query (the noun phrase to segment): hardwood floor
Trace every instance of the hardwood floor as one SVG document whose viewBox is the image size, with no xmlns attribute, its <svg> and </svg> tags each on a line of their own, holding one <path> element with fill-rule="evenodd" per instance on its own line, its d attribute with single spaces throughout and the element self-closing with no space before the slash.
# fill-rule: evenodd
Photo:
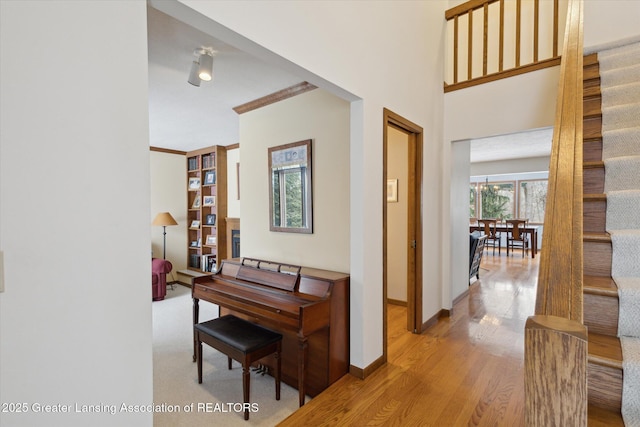
<svg viewBox="0 0 640 427">
<path fill-rule="evenodd" d="M 416 335 L 406 331 L 406 308 L 388 305 L 388 363 L 362 381 L 348 374 L 282 422 L 280 426 L 312 425 L 317 426 L 351 425 L 360 426 L 376 425 L 421 426 L 524 426 L 524 385 L 523 376 L 524 325 L 528 316 L 533 315 L 539 258 L 522 258 L 516 254 L 507 258 L 503 252 L 502 256 L 487 254 L 483 257 L 480 273 L 480 280 L 473 283 L 468 294 L 454 306 L 452 317 L 442 319 L 426 332 Z"/>
</svg>

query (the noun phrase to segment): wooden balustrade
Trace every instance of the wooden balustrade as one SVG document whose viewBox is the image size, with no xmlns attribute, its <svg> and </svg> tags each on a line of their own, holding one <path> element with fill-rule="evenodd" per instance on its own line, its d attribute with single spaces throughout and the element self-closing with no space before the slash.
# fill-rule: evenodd
<svg viewBox="0 0 640 427">
<path fill-rule="evenodd" d="M 559 7 L 559 0 L 542 1 L 543 9 L 550 8 L 549 13 L 541 13 L 541 0 L 525 0 L 525 6 L 529 7 L 532 1 L 532 13 L 523 14 L 523 0 L 470 0 L 445 12 L 445 17 L 452 29 L 451 61 L 448 65 L 450 82 L 445 82 L 444 90 L 447 92 L 540 69 L 558 65 L 561 61 L 558 55 Z M 482 55 L 482 72 L 473 69 L 476 55 Z M 523 45 L 527 54 L 531 53 L 531 62 L 523 63 Z M 466 60 L 466 76 L 462 76 L 460 64 L 461 60 Z M 514 41 L 513 50 L 505 50 L 505 40 Z M 480 37 L 473 39 L 479 31 L 482 24 L 481 49 L 473 41 L 480 42 Z M 505 13 L 505 2 L 509 11 L 515 3 L 515 13 Z M 466 21 L 466 40 L 461 35 L 465 29 L 461 22 Z M 497 36 L 490 30 L 498 25 Z M 481 18 L 481 24 L 475 24 L 476 17 Z M 513 32 L 507 33 L 507 26 L 513 27 Z M 544 49 L 543 44 L 547 47 L 551 43 L 550 49 Z M 506 67 L 507 60 L 512 66 Z M 493 3 L 500 3 L 493 7 Z"/>
<path fill-rule="evenodd" d="M 541 254 L 535 315 L 529 318 L 525 327 L 525 425 L 587 425 L 587 331 L 582 322 L 583 313 L 582 288 L 583 263 L 582 198 L 582 115 L 583 83 L 582 0 L 570 0 L 567 17 L 554 129 L 543 239 L 545 247 Z"/>
</svg>

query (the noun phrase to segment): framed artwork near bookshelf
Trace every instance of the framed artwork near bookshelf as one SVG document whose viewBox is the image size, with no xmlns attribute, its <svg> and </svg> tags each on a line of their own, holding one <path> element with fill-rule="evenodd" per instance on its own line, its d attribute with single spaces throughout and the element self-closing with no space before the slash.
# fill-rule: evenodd
<svg viewBox="0 0 640 427">
<path fill-rule="evenodd" d="M 203 206 L 215 206 L 215 201 L 216 197 L 214 196 L 204 196 L 203 199 Z"/>
<path fill-rule="evenodd" d="M 201 195 L 197 194 L 192 204 L 191 208 L 194 209 L 200 208 L 200 196 Z"/>
<path fill-rule="evenodd" d="M 198 177 L 189 177 L 189 181 L 188 186 L 189 190 L 199 190 L 200 188 L 200 178 Z"/>
<path fill-rule="evenodd" d="M 214 235 L 207 235 L 206 241 L 206 245 L 213 246 L 215 246 L 217 243 L 217 237 Z"/>
<path fill-rule="evenodd" d="M 192 220 L 190 227 L 192 229 L 199 229 L 200 227 L 200 221 L 198 220 Z"/>
<path fill-rule="evenodd" d="M 216 226 L 216 214 L 207 214 L 206 217 L 206 225 Z"/>
<path fill-rule="evenodd" d="M 212 171 L 207 171 L 205 174 L 204 185 L 215 185 L 216 183 L 216 174 L 215 170 L 210 170 Z"/>
</svg>

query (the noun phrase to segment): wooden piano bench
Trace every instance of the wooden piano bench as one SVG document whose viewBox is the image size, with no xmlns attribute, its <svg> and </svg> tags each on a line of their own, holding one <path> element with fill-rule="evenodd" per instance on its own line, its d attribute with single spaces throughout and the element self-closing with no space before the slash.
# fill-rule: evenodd
<svg viewBox="0 0 640 427">
<path fill-rule="evenodd" d="M 250 365 L 262 358 L 275 353 L 276 362 L 275 377 L 276 400 L 280 400 L 281 366 L 281 357 L 282 335 L 232 315 L 226 315 L 212 320 L 194 325 L 194 334 L 196 342 L 196 356 L 198 376 L 198 383 L 202 383 L 202 346 L 203 342 L 228 356 L 228 368 L 231 369 L 232 359 L 241 363 L 243 368 L 243 379 L 244 419 L 249 420 L 250 374 Z"/>
</svg>

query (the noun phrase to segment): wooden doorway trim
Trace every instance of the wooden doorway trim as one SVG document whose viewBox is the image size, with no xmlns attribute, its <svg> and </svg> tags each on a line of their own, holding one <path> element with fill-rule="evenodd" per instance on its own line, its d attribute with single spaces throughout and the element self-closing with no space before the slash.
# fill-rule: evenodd
<svg viewBox="0 0 640 427">
<path fill-rule="evenodd" d="M 387 293 L 387 205 L 386 200 L 387 184 L 387 169 L 388 127 L 392 126 L 401 130 L 409 135 L 408 144 L 408 236 L 409 248 L 407 268 L 408 285 L 407 294 L 407 329 L 415 333 L 422 333 L 422 169 L 423 147 L 423 128 L 385 108 L 383 112 L 383 180 L 382 184 L 383 192 L 383 360 L 387 360 Z"/>
</svg>

